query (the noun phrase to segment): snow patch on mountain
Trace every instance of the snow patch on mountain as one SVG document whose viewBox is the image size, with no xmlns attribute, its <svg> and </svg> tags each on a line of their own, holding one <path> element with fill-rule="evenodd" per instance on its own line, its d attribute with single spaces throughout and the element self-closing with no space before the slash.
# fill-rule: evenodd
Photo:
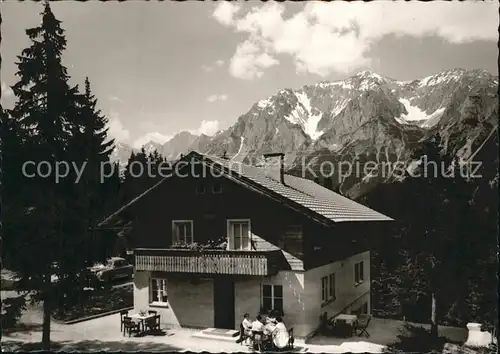
<svg viewBox="0 0 500 354">
<path fill-rule="evenodd" d="M 354 87 L 351 83 L 346 80 L 342 80 L 344 81 L 329 82 L 329 83 L 324 82 L 319 84 L 319 87 L 324 88 L 335 86 L 335 87 L 340 86 L 341 89 L 348 90 L 353 89 Z"/>
<path fill-rule="evenodd" d="M 335 107 L 331 110 L 332 114 L 332 117 L 334 117 L 338 115 L 347 105 L 349 101 L 349 99 L 344 98 L 343 100 L 337 103 Z"/>
<path fill-rule="evenodd" d="M 257 104 L 257 106 L 261 108 L 265 108 L 271 104 L 271 101 L 269 97 L 268 99 L 264 99 L 259 101 Z"/>
<path fill-rule="evenodd" d="M 426 122 L 425 122 L 420 126 L 423 128 L 430 128 L 436 125 L 439 121 L 443 114 L 446 108 L 442 107 L 438 109 L 435 112 L 430 115 Z"/>
<path fill-rule="evenodd" d="M 237 153 L 233 157 L 231 160 L 238 161 L 240 153 L 242 152 L 242 150 L 245 138 L 242 135 L 240 138 L 240 145 Z"/>
<path fill-rule="evenodd" d="M 403 124 L 410 121 L 426 121 L 424 125 L 430 120 L 436 121 L 441 117 L 445 109 L 444 107 L 439 108 L 434 112 L 428 115 L 426 112 L 415 106 L 412 106 L 410 100 L 403 98 L 398 99 L 404 106 L 406 108 L 407 114 L 402 114 L 400 117 L 394 118 L 399 122 Z"/>
<path fill-rule="evenodd" d="M 374 81 L 369 80 L 365 80 L 361 83 L 360 88 L 360 90 L 365 91 L 375 89 L 378 87 L 379 87 L 379 83 Z"/>
<path fill-rule="evenodd" d="M 300 125 L 304 132 L 309 135 L 311 139 L 315 140 L 324 133 L 322 131 L 318 131 L 317 128 L 318 124 L 322 117 L 322 113 L 312 108 L 310 100 L 306 93 L 301 91 L 302 92 L 295 92 L 295 96 L 297 97 L 297 102 L 296 106 L 288 116 L 284 118 L 293 124 Z"/>
<path fill-rule="evenodd" d="M 429 76 L 424 78 L 420 80 L 419 85 L 419 87 L 431 86 L 435 86 L 444 83 L 448 83 L 452 81 L 458 81 L 462 77 L 463 71 L 461 70 L 449 70 L 451 71 L 446 71 L 438 74 Z"/>
</svg>

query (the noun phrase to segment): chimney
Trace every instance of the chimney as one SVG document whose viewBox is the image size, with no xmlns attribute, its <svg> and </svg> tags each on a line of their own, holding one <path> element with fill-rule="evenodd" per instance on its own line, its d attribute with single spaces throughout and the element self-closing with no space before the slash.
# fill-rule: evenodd
<svg viewBox="0 0 500 354">
<path fill-rule="evenodd" d="M 272 158 L 279 157 L 279 179 L 282 184 L 285 184 L 284 177 L 284 158 L 285 154 L 283 153 L 268 153 L 263 155 L 266 162 L 269 159 L 267 158 Z"/>
</svg>

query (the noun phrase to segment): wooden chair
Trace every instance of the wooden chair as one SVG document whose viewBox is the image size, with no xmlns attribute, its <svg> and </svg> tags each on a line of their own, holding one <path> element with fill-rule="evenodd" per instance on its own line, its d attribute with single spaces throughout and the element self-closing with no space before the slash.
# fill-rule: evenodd
<svg viewBox="0 0 500 354">
<path fill-rule="evenodd" d="M 251 340 L 251 336 L 246 333 L 245 330 L 245 329 L 242 323 L 240 323 L 239 330 L 240 334 L 238 339 L 237 342 L 241 344 L 239 345 L 243 345 L 243 344 L 249 337 Z"/>
<path fill-rule="evenodd" d="M 124 337 L 125 335 L 128 331 L 129 337 L 130 337 L 133 331 L 134 332 L 138 334 L 140 333 L 140 326 L 139 324 L 134 322 L 130 317 L 126 316 L 125 315 L 123 322 L 123 333 Z"/>
<path fill-rule="evenodd" d="M 370 315 L 363 314 L 358 316 L 358 321 L 357 319 L 355 331 L 358 332 L 359 330 L 359 335 L 357 332 L 357 335 L 362 336 L 368 337 L 369 339 L 370 335 L 367 330 L 368 327 L 371 320 L 371 315 Z"/>
<path fill-rule="evenodd" d="M 153 310 L 148 310 L 148 314 L 151 315 L 152 314 L 157 315 L 158 314 L 157 311 Z"/>
<path fill-rule="evenodd" d="M 128 316 L 129 311 L 127 310 L 124 310 L 120 311 L 120 324 L 121 332 L 123 332 L 124 328 L 123 329 L 124 325 L 124 317 Z"/>
<path fill-rule="evenodd" d="M 160 316 L 161 315 L 155 315 L 154 317 L 147 320 L 146 320 L 145 324 L 148 331 L 152 332 L 161 331 Z"/>
<path fill-rule="evenodd" d="M 263 341 L 264 333 L 260 331 L 258 332 L 252 332 L 252 338 L 251 336 L 252 341 L 252 345 L 254 349 L 261 351 L 262 351 L 263 345 Z"/>
</svg>

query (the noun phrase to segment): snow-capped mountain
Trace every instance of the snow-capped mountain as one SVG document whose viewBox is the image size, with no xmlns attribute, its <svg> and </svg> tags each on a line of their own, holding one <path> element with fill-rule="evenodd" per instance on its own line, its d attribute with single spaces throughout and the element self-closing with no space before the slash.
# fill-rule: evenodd
<svg viewBox="0 0 500 354">
<path fill-rule="evenodd" d="M 312 162 L 313 167 L 326 160 L 338 161 L 343 160 L 407 160 L 413 149 L 424 139 L 438 129 L 441 133 L 446 145 L 463 154 L 471 153 L 471 147 L 485 136 L 485 132 L 497 125 L 498 107 L 498 78 L 483 70 L 450 69 L 424 78 L 408 81 L 398 81 L 370 71 L 363 71 L 344 80 L 333 82 L 324 81 L 297 89 L 282 89 L 275 94 L 257 102 L 230 127 L 210 137 L 193 135 L 187 132 L 180 133 L 158 150 L 171 160 L 191 150 L 214 155 L 226 154 L 236 160 L 258 164 L 263 154 L 269 152 L 286 152 L 286 166 L 293 171 L 306 162 Z M 345 193 L 362 193 L 363 187 L 359 186 L 359 179 L 353 178 L 341 181 L 342 189 Z M 481 121 L 473 130 L 468 125 L 472 116 Z M 462 146 L 454 146 L 454 140 L 468 142 Z M 364 186 L 372 183 L 374 179 L 364 178 Z"/>
<path fill-rule="evenodd" d="M 115 142 L 115 147 L 113 151 L 110 156 L 110 161 L 115 162 L 119 162 L 121 168 L 124 168 L 126 165 L 130 156 L 134 150 L 131 146 L 125 143 L 121 142 Z"/>
<path fill-rule="evenodd" d="M 156 151 L 168 160 L 176 160 L 181 154 L 191 150 L 203 151 L 205 146 L 210 137 L 203 134 L 199 136 L 186 131 L 182 131 L 174 136 L 164 144 L 159 143 L 154 141 L 150 141 L 142 146 L 142 147 L 148 155 Z M 113 161 L 119 160 L 122 166 L 126 165 L 129 158 L 132 152 L 137 152 L 141 149 L 134 149 L 125 143 L 120 142 L 116 144 L 115 149 L 111 155 L 110 159 Z"/>
</svg>

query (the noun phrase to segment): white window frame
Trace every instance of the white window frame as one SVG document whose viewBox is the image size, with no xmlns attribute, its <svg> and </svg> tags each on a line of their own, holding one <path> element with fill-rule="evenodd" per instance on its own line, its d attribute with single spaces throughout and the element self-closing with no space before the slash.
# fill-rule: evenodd
<svg viewBox="0 0 500 354">
<path fill-rule="evenodd" d="M 356 262 L 354 266 L 354 282 L 355 286 L 356 286 L 363 283 L 364 281 L 364 261 L 358 261 L 360 262 Z"/>
<path fill-rule="evenodd" d="M 178 242 L 178 236 L 176 233 L 176 223 L 190 223 L 191 229 L 191 243 L 195 242 L 194 241 L 194 225 L 193 220 L 172 220 L 172 244 L 174 245 L 191 244 L 189 243 L 182 243 Z"/>
<path fill-rule="evenodd" d="M 252 238 L 251 225 L 251 220 L 249 219 L 227 219 L 227 240 L 228 238 L 227 246 L 227 250 L 237 250 L 250 251 L 251 249 Z M 234 236 L 232 233 L 231 223 L 248 223 L 248 246 L 249 247 L 245 248 L 234 249 Z"/>
<path fill-rule="evenodd" d="M 284 311 L 284 289 L 283 285 L 279 284 L 276 284 L 262 283 L 260 288 L 261 296 L 260 295 L 261 308 L 263 308 L 264 304 L 264 294 L 263 290 L 264 286 L 270 286 L 271 288 L 271 298 L 270 296 L 271 302 L 271 308 L 267 310 L 271 311 L 272 309 L 276 309 L 275 304 L 275 299 L 281 299 L 282 305 L 282 306 L 281 310 Z M 281 290 L 282 296 L 280 297 L 276 297 L 275 294 L 275 289 L 273 289 L 277 286 L 280 286 L 282 291 Z"/>
<path fill-rule="evenodd" d="M 167 279 L 163 278 L 161 278 L 151 277 L 150 279 L 149 304 L 155 306 L 164 306 L 164 307 L 168 306 L 168 287 Z M 153 282 L 157 281 L 160 281 L 162 285 L 162 289 L 161 290 L 159 285 L 158 288 L 158 295 L 162 294 L 163 292 L 166 297 L 167 297 L 166 301 L 161 300 L 161 296 L 158 297 L 160 298 L 154 299 L 153 296 Z"/>
</svg>

